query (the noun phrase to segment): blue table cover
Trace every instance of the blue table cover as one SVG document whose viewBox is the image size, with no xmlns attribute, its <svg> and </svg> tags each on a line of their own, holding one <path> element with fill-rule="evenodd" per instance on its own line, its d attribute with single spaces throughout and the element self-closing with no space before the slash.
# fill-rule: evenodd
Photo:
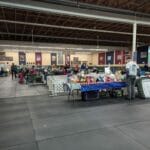
<svg viewBox="0 0 150 150">
<path fill-rule="evenodd" d="M 103 83 L 91 84 L 81 85 L 81 92 L 82 92 L 97 91 L 107 89 L 120 89 L 127 86 L 128 85 L 124 82 L 111 82 L 109 83 Z"/>
</svg>

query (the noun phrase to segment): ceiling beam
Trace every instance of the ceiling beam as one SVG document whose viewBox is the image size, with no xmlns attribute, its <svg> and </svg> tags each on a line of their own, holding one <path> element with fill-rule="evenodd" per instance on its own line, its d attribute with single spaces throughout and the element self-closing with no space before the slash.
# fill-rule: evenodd
<svg viewBox="0 0 150 150">
<path fill-rule="evenodd" d="M 116 34 L 127 35 L 132 35 L 132 33 L 128 32 L 123 32 L 113 31 L 105 30 L 93 29 L 85 28 L 71 27 L 67 26 L 53 25 L 46 24 L 34 23 L 28 22 L 16 21 L 8 20 L 0 19 L 0 22 L 5 23 L 19 24 L 26 25 L 37 26 L 50 28 L 63 29 L 73 30 L 77 31 L 75 30 L 82 31 L 87 31 L 91 32 L 106 33 Z M 145 36 L 149 37 L 150 35 L 148 34 L 141 34 L 137 33 L 138 36 Z"/>
<path fill-rule="evenodd" d="M 64 29 L 73 30 L 84 31 L 97 32 L 110 33 L 117 34 L 128 35 L 132 35 L 132 33 L 126 32 L 122 32 L 112 31 L 106 30 L 92 29 L 84 28 L 72 27 L 68 26 L 54 25 L 46 24 L 36 23 L 28 22 L 16 21 L 8 20 L 0 19 L 0 22 L 5 23 L 19 24 L 26 25 L 37 26 L 51 28 Z"/>
<path fill-rule="evenodd" d="M 68 37 L 64 37 L 54 36 L 40 35 L 34 35 L 34 37 L 44 38 L 48 38 L 61 39 L 73 40 L 82 41 L 80 40 L 85 41 L 94 41 L 92 42 L 97 41 L 103 42 L 116 43 L 124 43 L 129 44 L 132 42 L 130 41 L 120 41 L 116 40 L 118 41 L 114 40 L 107 40 L 97 39 L 99 40 L 95 39 L 87 38 L 82 38 Z M 32 37 L 32 34 L 26 34 L 14 33 L 0 32 L 0 35 L 9 35 L 7 34 L 14 36 L 19 36 Z"/>
<path fill-rule="evenodd" d="M 150 26 L 150 21 L 149 17 L 148 19 L 140 17 L 136 17 L 136 21 L 135 18 L 135 16 L 129 16 L 121 14 L 117 14 L 106 12 L 99 11 L 87 9 L 78 8 L 72 7 L 53 4 L 49 5 L 46 4 L 48 3 L 42 3 L 31 1 L 27 1 L 9 0 L 0 0 L 0 6 L 10 7 L 15 8 L 28 10 L 37 11 L 54 14 L 59 14 L 71 16 L 75 16 L 77 17 L 93 19 L 102 20 L 113 22 L 118 22 L 122 23 L 133 24 L 135 23 Z"/>
</svg>

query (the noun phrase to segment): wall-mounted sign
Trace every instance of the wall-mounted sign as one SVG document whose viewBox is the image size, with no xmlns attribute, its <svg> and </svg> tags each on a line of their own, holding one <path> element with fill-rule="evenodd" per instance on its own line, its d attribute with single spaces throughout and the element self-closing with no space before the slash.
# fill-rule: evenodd
<svg viewBox="0 0 150 150">
<path fill-rule="evenodd" d="M 63 52 L 58 52 L 58 63 L 56 64 L 61 65 L 63 65 L 64 61 L 63 60 Z"/>
<path fill-rule="evenodd" d="M 150 67 L 150 47 L 149 45 L 148 52 L 148 64 Z"/>
<path fill-rule="evenodd" d="M 100 65 L 104 65 L 105 63 L 105 61 L 106 53 L 99 53 L 98 58 L 98 64 Z"/>
<path fill-rule="evenodd" d="M 0 61 L 13 61 L 13 57 L 0 56 Z"/>
<path fill-rule="evenodd" d="M 114 64 L 114 52 L 107 52 L 106 55 L 106 64 Z"/>
<path fill-rule="evenodd" d="M 0 52 L 0 56 L 5 56 L 5 52 Z"/>
<path fill-rule="evenodd" d="M 122 51 L 118 50 L 116 51 L 115 52 L 115 64 L 122 64 L 123 54 L 122 56 Z"/>
<path fill-rule="evenodd" d="M 35 59 L 36 65 L 42 65 L 42 56 L 40 52 L 36 52 L 38 53 L 35 53 Z"/>
<path fill-rule="evenodd" d="M 57 65 L 57 54 L 55 53 L 51 53 L 51 65 Z"/>
<path fill-rule="evenodd" d="M 71 66 L 70 65 L 70 55 L 67 51 L 65 54 L 65 65 Z"/>
<path fill-rule="evenodd" d="M 26 54 L 23 52 L 19 52 L 19 65 L 25 65 L 26 63 Z"/>
<path fill-rule="evenodd" d="M 141 46 L 143 47 L 138 47 L 137 50 L 137 63 L 139 64 L 148 63 L 148 46 Z"/>
</svg>

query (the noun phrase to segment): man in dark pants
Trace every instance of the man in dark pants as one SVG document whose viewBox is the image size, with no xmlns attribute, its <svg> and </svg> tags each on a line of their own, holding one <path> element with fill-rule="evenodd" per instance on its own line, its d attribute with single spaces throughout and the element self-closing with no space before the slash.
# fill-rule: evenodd
<svg viewBox="0 0 150 150">
<path fill-rule="evenodd" d="M 13 62 L 11 68 L 12 81 L 15 75 L 15 79 L 17 76 L 17 69 L 15 65 L 14 64 Z"/>
<path fill-rule="evenodd" d="M 130 99 L 135 99 L 135 88 L 134 90 L 135 87 L 136 77 L 138 73 L 139 67 L 136 63 L 135 61 L 130 60 L 126 65 L 127 79 L 127 90 L 128 94 L 127 99 L 132 100 Z"/>
<path fill-rule="evenodd" d="M 127 98 L 128 100 L 135 99 L 135 88 L 134 90 L 135 86 L 136 78 L 135 76 L 131 76 L 127 77 L 127 89 L 128 97 Z"/>
</svg>

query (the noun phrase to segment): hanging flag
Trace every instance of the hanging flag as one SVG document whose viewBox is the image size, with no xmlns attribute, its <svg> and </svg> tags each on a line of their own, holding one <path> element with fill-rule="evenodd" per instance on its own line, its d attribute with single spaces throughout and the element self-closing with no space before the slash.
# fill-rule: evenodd
<svg viewBox="0 0 150 150">
<path fill-rule="evenodd" d="M 19 52 L 19 65 L 26 65 L 26 56 L 25 52 Z"/>
<path fill-rule="evenodd" d="M 107 52 L 106 55 L 106 64 L 114 64 L 114 52 Z"/>
<path fill-rule="evenodd" d="M 147 63 L 148 61 L 148 48 L 149 50 L 148 46 L 141 46 L 143 47 L 138 47 L 137 50 L 137 63 L 140 64 Z"/>
<path fill-rule="evenodd" d="M 125 51 L 123 50 L 116 50 L 115 53 L 115 64 L 125 64 Z"/>
<path fill-rule="evenodd" d="M 51 65 L 57 65 L 57 54 L 55 53 L 51 53 Z"/>
<path fill-rule="evenodd" d="M 100 65 L 104 65 L 105 64 L 105 60 L 106 54 L 104 51 L 103 53 L 99 53 L 98 58 L 98 64 Z"/>
<path fill-rule="evenodd" d="M 41 52 L 37 52 L 35 53 L 35 57 L 36 61 L 35 59 L 36 65 L 42 65 L 42 57 Z"/>
<path fill-rule="evenodd" d="M 150 47 L 149 45 L 148 52 L 148 64 L 150 67 Z"/>
<path fill-rule="evenodd" d="M 70 65 L 70 54 L 66 53 L 65 56 L 65 65 L 71 66 Z"/>
<path fill-rule="evenodd" d="M 63 52 L 61 51 L 59 52 L 58 53 L 58 63 L 56 64 L 60 65 L 63 65 L 64 61 L 63 60 Z"/>
</svg>

